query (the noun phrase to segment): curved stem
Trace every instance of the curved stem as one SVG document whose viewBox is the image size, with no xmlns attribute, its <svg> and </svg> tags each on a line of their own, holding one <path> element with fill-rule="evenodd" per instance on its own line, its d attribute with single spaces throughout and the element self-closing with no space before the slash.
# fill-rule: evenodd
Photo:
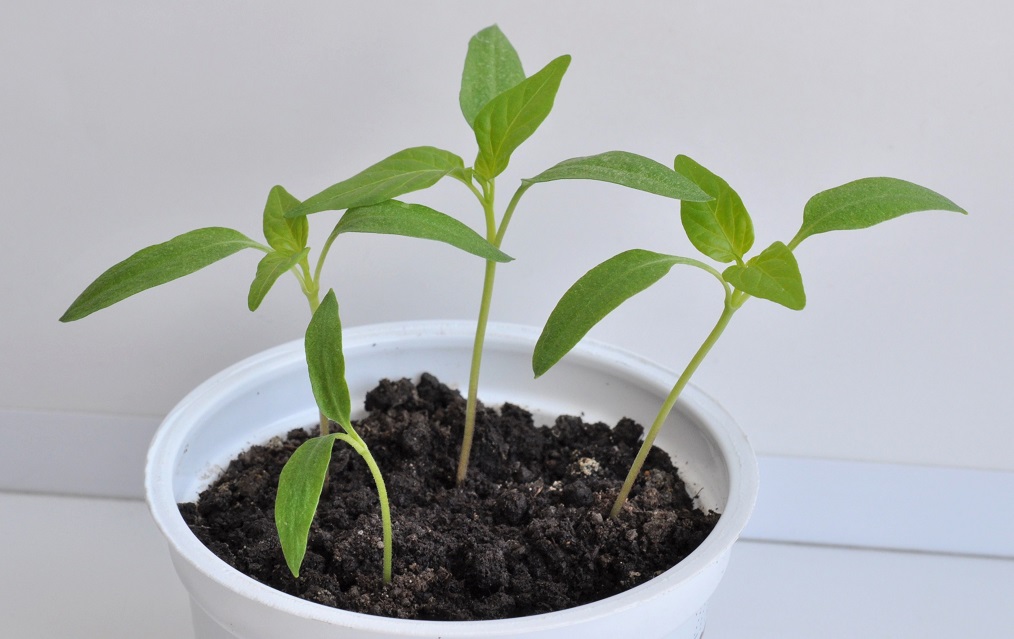
<svg viewBox="0 0 1014 639">
<path fill-rule="evenodd" d="M 509 203 L 496 234 L 495 239 L 492 243 L 499 249 L 501 245 L 505 234 L 514 212 L 523 194 L 531 187 L 533 183 L 523 181 L 516 191 Z"/>
<path fill-rule="evenodd" d="M 718 321 L 676 382 L 663 404 L 649 430 L 639 450 L 610 512 L 610 517 L 617 517 L 633 486 L 661 428 L 676 402 L 679 396 L 701 363 L 722 334 L 738 307 L 731 303 L 727 302 Z"/>
<path fill-rule="evenodd" d="M 323 265 L 330 250 L 331 246 L 339 234 L 339 227 L 337 223 L 335 227 L 325 242 L 322 248 L 313 277 L 313 281 L 319 288 L 320 277 Z"/>
<path fill-rule="evenodd" d="M 359 444 L 353 446 L 367 464 L 375 482 L 381 509 L 383 545 L 383 582 L 388 585 L 392 579 L 393 547 L 393 535 L 389 499 L 384 480 L 379 468 L 376 463 L 365 442 L 356 435 L 355 438 Z"/>
</svg>

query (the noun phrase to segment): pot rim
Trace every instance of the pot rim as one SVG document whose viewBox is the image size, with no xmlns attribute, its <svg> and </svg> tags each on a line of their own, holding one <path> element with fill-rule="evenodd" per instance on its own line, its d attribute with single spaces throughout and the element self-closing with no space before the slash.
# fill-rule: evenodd
<svg viewBox="0 0 1014 639">
<path fill-rule="evenodd" d="M 689 413 L 708 431 L 722 457 L 730 478 L 729 496 L 715 529 L 687 558 L 654 579 L 611 597 L 565 610 L 503 620 L 445 621 L 397 619 L 341 610 L 294 597 L 263 584 L 227 565 L 198 540 L 182 519 L 175 500 L 172 475 L 178 451 L 185 445 L 192 416 L 215 406 L 217 398 L 237 388 L 262 369 L 295 365 L 305 360 L 302 339 L 298 339 L 261 352 L 236 363 L 200 384 L 173 408 L 157 430 L 148 450 L 145 471 L 145 498 L 156 525 L 179 556 L 224 588 L 283 612 L 339 626 L 383 632 L 411 634 L 413 630 L 448 637 L 468 635 L 496 628 L 510 633 L 552 629 L 590 621 L 662 595 L 697 574 L 722 561 L 745 526 L 755 503 L 759 484 L 756 458 L 745 434 L 718 403 L 691 383 L 685 388 L 678 403 L 682 411 Z M 343 336 L 344 349 L 401 341 L 424 341 L 429 346 L 454 343 L 474 337 L 475 321 L 459 320 L 424 320 L 366 325 L 345 329 Z M 639 382 L 667 394 L 677 374 L 635 353 L 591 339 L 583 339 L 567 357 L 587 363 L 602 362 L 636 378 Z M 539 333 L 535 327 L 490 322 L 486 337 L 486 353 L 499 349 L 532 348 Z"/>
</svg>

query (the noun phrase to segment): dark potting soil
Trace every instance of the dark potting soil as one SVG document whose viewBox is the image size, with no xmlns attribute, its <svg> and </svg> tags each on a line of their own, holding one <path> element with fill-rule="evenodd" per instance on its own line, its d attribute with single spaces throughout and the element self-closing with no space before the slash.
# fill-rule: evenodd
<svg viewBox="0 0 1014 639">
<path fill-rule="evenodd" d="M 463 397 L 427 374 L 416 386 L 410 380 L 384 381 L 365 398 L 369 415 L 355 425 L 383 471 L 391 501 L 394 535 L 394 582 L 383 585 L 380 512 L 373 479 L 362 459 L 340 441 L 335 443 L 328 482 L 309 536 L 307 552 L 298 581 L 287 569 L 275 530 L 273 507 L 279 472 L 294 449 L 314 433 L 298 430 L 242 453 L 196 502 L 178 506 L 191 529 L 215 554 L 240 571 L 276 589 L 325 605 L 381 616 L 438 620 L 461 620 L 507 618 L 559 610 L 601 599 L 642 583 L 667 570 L 694 550 L 716 525 L 719 515 L 696 510 L 667 454 L 655 447 L 619 519 L 606 516 L 637 450 L 644 429 L 626 418 L 611 428 L 603 423 L 589 424 L 574 416 L 559 417 L 554 425 L 536 427 L 529 412 L 507 403 L 499 411 L 480 406 L 467 482 L 457 489 L 454 480 L 465 410 Z"/>
</svg>

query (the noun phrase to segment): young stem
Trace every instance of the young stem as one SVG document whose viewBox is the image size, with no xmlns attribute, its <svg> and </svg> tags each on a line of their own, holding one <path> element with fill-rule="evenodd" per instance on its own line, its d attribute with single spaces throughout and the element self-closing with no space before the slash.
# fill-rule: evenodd
<svg viewBox="0 0 1014 639">
<path fill-rule="evenodd" d="M 739 304 L 727 300 L 722 314 L 714 327 L 682 373 L 660 409 L 639 450 L 610 512 L 610 517 L 617 518 L 633 486 L 661 428 L 683 390 L 689 381 L 727 326 L 733 315 L 745 299 L 737 300 Z"/>
<path fill-rule="evenodd" d="M 356 435 L 358 445 L 354 447 L 364 460 L 368 466 L 375 482 L 378 494 L 381 509 L 383 542 L 383 582 L 388 585 L 392 579 L 393 538 L 389 501 L 385 483 L 379 468 L 376 463 L 365 442 Z"/>
</svg>

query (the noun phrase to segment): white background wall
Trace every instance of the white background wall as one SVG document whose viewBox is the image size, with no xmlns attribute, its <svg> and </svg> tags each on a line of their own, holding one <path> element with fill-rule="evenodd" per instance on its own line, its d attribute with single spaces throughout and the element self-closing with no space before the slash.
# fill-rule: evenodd
<svg viewBox="0 0 1014 639">
<path fill-rule="evenodd" d="M 468 37 L 494 21 L 510 36 L 530 74 L 562 52 L 575 56 L 551 117 L 515 156 L 499 190 L 564 158 L 615 149 L 637 152 L 667 163 L 684 152 L 721 174 L 739 191 L 755 220 L 758 248 L 793 235 L 809 195 L 859 177 L 888 174 L 932 187 L 968 209 L 970 217 L 938 212 L 903 218 L 868 231 L 815 236 L 797 251 L 808 294 L 808 308 L 799 314 L 757 299 L 744 308 L 695 380 L 736 415 L 761 453 L 1014 470 L 1012 300 L 1010 171 L 1014 163 L 1014 45 L 1010 36 L 1014 10 L 1005 2 L 921 0 L 657 2 L 163 2 L 5 2 L 0 9 L 0 328 L 0 411 L 30 410 L 161 416 L 196 383 L 246 355 L 301 335 L 309 314 L 294 281 L 281 281 L 256 315 L 246 311 L 246 290 L 259 257 L 246 253 L 68 326 L 56 320 L 79 292 L 105 268 L 140 248 L 201 226 L 221 225 L 258 235 L 264 197 L 276 182 L 303 198 L 402 148 L 429 143 L 474 158 L 474 142 L 457 106 L 458 81 Z M 500 269 L 493 319 L 540 325 L 564 289 L 589 267 L 628 247 L 690 254 L 674 203 L 606 184 L 556 183 L 533 188 L 522 203 L 504 247 L 518 262 Z M 440 245 L 397 238 L 348 237 L 332 253 L 325 284 L 337 288 L 346 325 L 407 319 L 472 317 L 477 307 L 482 268 L 478 260 Z M 592 333 L 677 368 L 685 362 L 720 312 L 720 295 L 708 277 L 676 270 L 660 286 L 631 301 Z M 481 214 L 461 184 L 448 182 L 415 199 L 478 226 Z M 323 212 L 310 219 L 318 246 L 336 217 Z"/>
</svg>

